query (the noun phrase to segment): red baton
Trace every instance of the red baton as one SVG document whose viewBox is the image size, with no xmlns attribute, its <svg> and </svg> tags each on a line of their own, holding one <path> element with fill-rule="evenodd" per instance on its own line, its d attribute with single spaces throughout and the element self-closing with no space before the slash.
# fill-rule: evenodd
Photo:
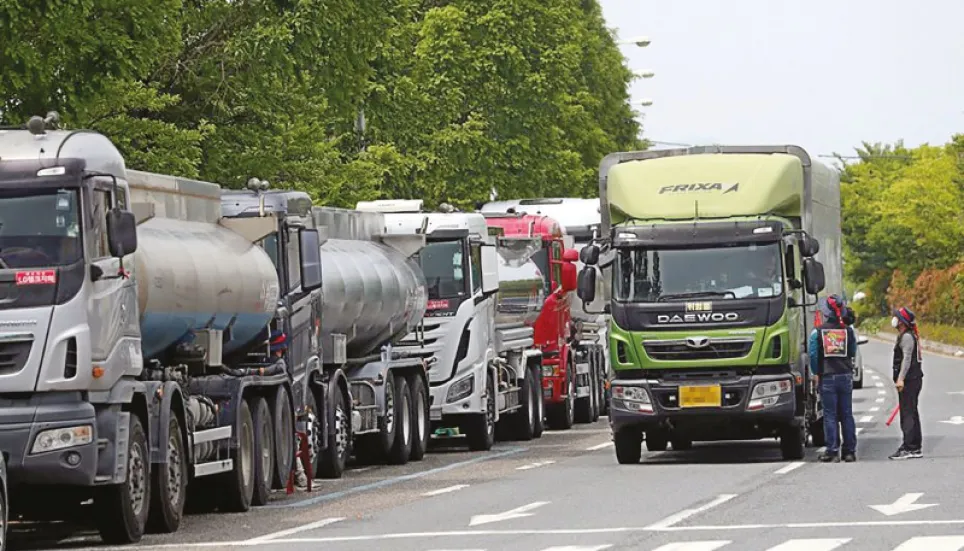
<svg viewBox="0 0 964 551">
<path fill-rule="evenodd" d="M 886 426 L 890 426 L 894 419 L 898 413 L 900 408 L 899 404 L 898 404 L 893 411 L 890 416 L 886 423 Z"/>
</svg>

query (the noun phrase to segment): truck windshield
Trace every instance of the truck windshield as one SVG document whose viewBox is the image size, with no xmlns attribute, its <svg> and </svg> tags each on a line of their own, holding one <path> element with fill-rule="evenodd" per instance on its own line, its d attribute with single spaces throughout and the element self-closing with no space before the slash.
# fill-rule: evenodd
<svg viewBox="0 0 964 551">
<path fill-rule="evenodd" d="M 703 298 L 722 299 L 761 298 L 777 296 L 783 292 L 783 277 L 780 243 L 766 244 L 741 244 L 714 248 L 692 249 L 620 249 L 614 262 L 613 275 L 614 296 L 618 302 L 659 302 Z"/>
<path fill-rule="evenodd" d="M 20 190 L 0 191 L 0 269 L 35 268 L 70 265 L 80 260 L 83 252 L 78 213 L 78 190 L 42 190 L 27 192 Z"/>
<path fill-rule="evenodd" d="M 456 240 L 430 242 L 416 255 L 425 277 L 428 288 L 428 297 L 431 299 L 458 298 L 466 295 L 467 277 L 462 241 Z"/>
<path fill-rule="evenodd" d="M 533 254 L 531 258 L 534 263 L 536 264 L 543 277 L 543 281 L 544 291 L 547 295 L 551 293 L 551 288 L 552 284 L 551 279 L 550 265 L 548 248 L 542 247 Z"/>
</svg>

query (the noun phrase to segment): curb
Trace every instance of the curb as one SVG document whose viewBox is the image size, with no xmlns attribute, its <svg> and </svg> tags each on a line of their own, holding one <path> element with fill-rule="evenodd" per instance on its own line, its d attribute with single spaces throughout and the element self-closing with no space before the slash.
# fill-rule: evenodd
<svg viewBox="0 0 964 551">
<path fill-rule="evenodd" d="M 951 357 L 960 358 L 964 357 L 964 348 L 958 346 L 950 345 L 938 342 L 921 339 L 921 347 L 926 351 Z M 896 343 L 896 335 L 892 333 L 882 331 L 869 336 L 883 342 Z"/>
</svg>

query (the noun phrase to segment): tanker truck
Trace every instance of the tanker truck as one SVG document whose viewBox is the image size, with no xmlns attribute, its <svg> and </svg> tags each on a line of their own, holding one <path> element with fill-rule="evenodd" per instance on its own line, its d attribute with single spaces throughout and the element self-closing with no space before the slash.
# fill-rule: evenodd
<svg viewBox="0 0 964 551">
<path fill-rule="evenodd" d="M 400 342 L 398 348 L 406 353 L 431 357 L 434 362 L 428 371 L 431 398 L 430 423 L 435 437 L 463 436 L 470 450 L 488 450 L 493 446 L 497 431 L 506 438 L 528 440 L 540 436 L 543 430 L 543 410 L 541 396 L 541 353 L 534 345 L 532 324 L 539 315 L 544 299 L 541 273 L 530 257 L 538 245 L 537 241 L 504 246 L 490 235 L 483 216 L 477 213 L 448 212 L 424 212 L 422 200 L 359 202 L 356 209 L 383 215 L 388 233 L 403 238 L 424 238 L 425 244 L 416 257 L 427 284 L 428 300 L 422 322 Z"/>
<path fill-rule="evenodd" d="M 423 458 L 429 443 L 429 398 L 428 371 L 434 359 L 420 347 L 394 346 L 400 339 L 412 332 L 426 312 L 427 298 L 425 278 L 414 256 L 425 244 L 424 235 L 394 235 L 387 231 L 383 214 L 330 207 L 313 207 L 312 220 L 322 235 L 323 309 L 321 332 L 322 362 L 326 373 L 343 371 L 347 377 L 350 391 L 345 403 L 334 402 L 330 425 L 336 446 L 331 456 L 341 466 L 321 472 L 326 479 L 338 476 L 349 453 L 360 463 L 402 464 Z"/>
<path fill-rule="evenodd" d="M 484 204 L 480 210 L 483 214 L 494 213 L 521 213 L 550 217 L 561 225 L 565 236 L 571 237 L 577 254 L 597 236 L 600 219 L 598 199 L 576 198 L 531 198 L 495 201 Z M 609 407 L 608 377 L 610 373 L 608 341 L 608 314 L 591 313 L 602 310 L 602 304 L 587 305 L 577 296 L 571 293 L 572 342 L 577 364 L 588 364 L 590 372 L 597 373 L 597 399 L 600 415 L 608 415 Z M 578 272 L 585 266 L 577 257 L 574 263 Z"/>
<path fill-rule="evenodd" d="M 26 516 L 75 518 L 77 506 L 91 499 L 100 535 L 108 543 L 138 542 L 148 525 L 154 531 L 176 531 L 188 494 L 211 500 L 222 510 L 241 511 L 266 500 L 269 486 L 287 479 L 292 435 L 268 442 L 295 414 L 290 371 L 320 369 L 320 361 L 306 348 L 296 360 L 282 346 L 293 324 L 285 293 L 319 293 L 321 278 L 318 232 L 307 227 L 298 231 L 299 289 L 281 284 L 271 257 L 254 244 L 269 233 L 264 217 L 222 219 L 220 188 L 212 184 L 147 174 L 132 184 L 122 156 L 107 137 L 92 131 L 61 131 L 48 128 L 58 119 L 53 112 L 47 118 L 33 117 L 25 128 L 0 131 L 0 269 L 0 386 L 4 391 L 0 416 L 0 447 L 7 456 L 12 505 Z"/>
<path fill-rule="evenodd" d="M 613 375 L 610 420 L 618 463 L 639 463 L 643 438 L 649 451 L 687 450 L 693 442 L 777 438 L 784 459 L 802 459 L 809 434 L 815 446 L 823 443 L 820 399 L 808 369 L 807 338 L 813 326 L 813 309 L 819 292 L 843 293 L 842 274 L 839 177 L 835 171 L 815 161 L 797 146 L 710 146 L 692 148 L 610 154 L 601 161 L 599 187 L 601 210 L 600 241 L 581 250 L 584 267 L 579 276 L 578 293 L 586 303 L 595 300 L 597 270 L 611 271 L 611 297 L 606 297 L 611 316 L 609 337 Z"/>
</svg>

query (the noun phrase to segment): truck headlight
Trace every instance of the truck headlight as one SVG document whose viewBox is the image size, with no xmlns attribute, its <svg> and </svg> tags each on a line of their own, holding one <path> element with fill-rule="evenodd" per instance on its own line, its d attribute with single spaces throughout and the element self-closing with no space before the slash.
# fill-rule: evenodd
<svg viewBox="0 0 964 551">
<path fill-rule="evenodd" d="M 93 432 L 92 424 L 79 426 L 51 429 L 40 432 L 36 437 L 33 445 L 31 449 L 31 454 L 44 453 L 77 446 L 85 445 L 92 442 Z"/>
<path fill-rule="evenodd" d="M 654 411 L 650 395 L 645 388 L 633 386 L 612 385 L 611 390 L 613 401 L 619 400 L 624 409 L 635 412 L 650 413 Z"/>
<path fill-rule="evenodd" d="M 474 374 L 473 374 L 459 380 L 452 385 L 447 392 L 446 401 L 448 403 L 456 402 L 465 398 L 471 395 L 474 389 Z"/>
<path fill-rule="evenodd" d="M 792 392 L 793 386 L 791 380 L 782 380 L 760 383 L 756 384 L 751 393 L 750 400 L 747 405 L 747 410 L 760 410 L 777 404 L 781 395 Z"/>
<path fill-rule="evenodd" d="M 555 365 L 542 365 L 542 374 L 543 378 L 547 378 L 560 376 L 560 370 L 559 366 Z"/>
</svg>

